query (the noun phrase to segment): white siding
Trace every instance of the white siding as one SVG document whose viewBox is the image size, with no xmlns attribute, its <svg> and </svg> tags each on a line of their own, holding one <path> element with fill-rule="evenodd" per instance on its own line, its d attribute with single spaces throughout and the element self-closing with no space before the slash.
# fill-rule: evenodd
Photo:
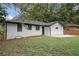
<svg viewBox="0 0 79 59">
<path fill-rule="evenodd" d="M 32 30 L 28 30 L 27 27 L 27 25 L 22 24 L 22 32 L 17 32 L 17 24 L 8 23 L 7 26 L 7 39 L 11 39 L 15 38 L 26 37 L 31 36 L 42 35 L 42 26 L 40 26 L 40 30 L 36 30 L 36 26 L 32 25 Z"/>
<path fill-rule="evenodd" d="M 42 26 L 40 26 L 40 30 L 36 30 L 36 26 L 32 25 L 32 30 L 29 30 L 27 29 L 27 25 L 26 25 L 24 26 L 23 27 L 23 32 L 22 32 L 24 37 L 29 36 L 42 35 Z"/>
<path fill-rule="evenodd" d="M 50 27 L 45 27 L 44 26 L 45 30 L 44 32 L 46 36 L 50 36 Z"/>
<path fill-rule="evenodd" d="M 14 38 L 17 34 L 17 25 L 15 24 L 8 24 L 7 22 L 7 39 L 9 39 Z"/>
<path fill-rule="evenodd" d="M 56 23 L 52 25 L 51 28 L 51 36 L 54 35 L 63 35 L 63 26 L 58 23 Z M 58 29 L 55 28 L 58 27 Z"/>
<path fill-rule="evenodd" d="M 22 25 L 22 32 L 18 32 L 17 29 L 17 24 L 7 23 L 7 39 L 9 39 L 18 38 L 31 36 L 42 35 L 42 26 L 40 26 L 40 30 L 36 30 L 36 26 L 32 25 L 32 30 L 28 30 L 27 27 L 27 25 L 23 24 Z M 56 23 L 54 24 L 49 27 L 45 27 L 44 30 L 44 34 L 47 36 L 59 35 L 63 35 L 63 26 L 62 26 L 58 23 Z M 58 29 L 55 28 L 58 27 Z"/>
</svg>

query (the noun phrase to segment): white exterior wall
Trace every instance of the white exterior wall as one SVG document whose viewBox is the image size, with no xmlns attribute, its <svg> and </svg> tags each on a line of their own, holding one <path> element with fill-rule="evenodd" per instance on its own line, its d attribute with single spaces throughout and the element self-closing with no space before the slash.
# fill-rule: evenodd
<svg viewBox="0 0 79 59">
<path fill-rule="evenodd" d="M 46 36 L 50 36 L 50 27 L 44 27 L 45 30 L 44 33 Z"/>
<path fill-rule="evenodd" d="M 63 35 L 64 34 L 63 30 L 64 32 L 63 27 L 63 26 L 58 23 L 54 23 L 56 24 L 51 25 L 51 36 L 56 35 Z M 58 29 L 55 28 L 58 27 Z"/>
<path fill-rule="evenodd" d="M 9 39 L 18 38 L 31 36 L 42 35 L 42 26 L 40 26 L 40 30 L 36 30 L 36 26 L 32 25 L 32 30 L 28 30 L 27 27 L 27 25 L 22 24 L 22 32 L 18 32 L 17 29 L 17 24 L 7 23 L 7 39 Z M 47 36 L 59 35 L 63 35 L 64 34 L 63 30 L 64 32 L 63 27 L 63 26 L 58 23 L 56 23 L 52 25 L 49 27 L 44 27 L 44 34 Z M 58 27 L 58 29 L 55 28 Z"/>
<path fill-rule="evenodd" d="M 27 27 L 27 25 L 22 24 L 22 32 L 17 32 L 17 24 L 7 23 L 7 39 L 11 39 L 15 38 L 26 37 L 31 36 L 42 35 L 42 26 L 40 26 L 40 30 L 36 30 L 36 26 L 32 25 L 32 30 L 28 30 Z"/>
</svg>

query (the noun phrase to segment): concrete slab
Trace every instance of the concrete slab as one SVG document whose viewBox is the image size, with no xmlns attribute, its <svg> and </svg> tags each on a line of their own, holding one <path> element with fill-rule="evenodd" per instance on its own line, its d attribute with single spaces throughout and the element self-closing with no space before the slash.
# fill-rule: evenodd
<svg viewBox="0 0 79 59">
<path fill-rule="evenodd" d="M 52 35 L 52 37 L 79 37 L 76 35 Z"/>
</svg>

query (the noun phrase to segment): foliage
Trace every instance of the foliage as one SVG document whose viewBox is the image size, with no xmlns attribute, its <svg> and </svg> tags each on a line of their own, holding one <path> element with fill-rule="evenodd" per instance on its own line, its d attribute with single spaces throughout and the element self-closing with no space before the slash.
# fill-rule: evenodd
<svg viewBox="0 0 79 59">
<path fill-rule="evenodd" d="M 0 25 L 0 35 L 3 35 L 3 27 L 1 22 Z"/>
<path fill-rule="evenodd" d="M 54 21 L 58 21 L 65 24 L 66 23 L 74 23 L 79 24 L 79 21 L 77 15 L 78 17 L 79 13 L 75 13 L 78 12 L 78 11 L 79 8 L 75 8 L 77 7 L 75 6 L 79 6 L 79 4 L 70 3 L 72 4 L 68 3 L 67 4 L 65 3 L 58 4 L 56 3 L 47 3 L 41 4 L 43 3 L 39 3 L 35 4 L 14 4 L 12 5 L 17 6 L 15 7 L 20 9 L 20 15 L 18 17 L 19 19 L 23 18 L 21 19 L 33 20 L 38 21 L 49 22 Z M 78 9 L 76 10 L 74 9 Z"/>
<path fill-rule="evenodd" d="M 1 12 L 2 16 L 0 16 L 0 35 L 3 35 L 4 29 L 5 18 L 7 15 L 6 6 L 5 8 L 4 4 L 0 4 L 0 14 Z"/>
<path fill-rule="evenodd" d="M 2 13 L 5 18 L 7 15 L 6 6 L 5 8 L 4 4 L 0 4 L 0 13 Z M 0 17 L 0 22 L 2 20 L 3 21 L 4 20 L 3 17 Z"/>
<path fill-rule="evenodd" d="M 58 5 L 60 4 L 49 4 L 45 3 L 47 4 L 37 3 L 39 4 L 17 4 L 19 5 L 13 4 L 17 6 L 16 7 L 20 9 L 20 15 L 17 17 L 21 19 L 21 18 L 24 19 L 34 20 L 39 21 L 48 22 L 52 20 L 56 21 L 53 19 L 55 18 L 54 13 L 55 13 L 57 9 L 56 10 L 57 6 Z"/>
<path fill-rule="evenodd" d="M 74 4 L 68 4 L 70 3 L 66 4 L 61 4 L 61 6 L 58 12 L 57 13 L 59 17 L 60 20 L 61 18 L 60 22 L 69 23 L 74 23 L 73 19 L 74 15 Z"/>
</svg>

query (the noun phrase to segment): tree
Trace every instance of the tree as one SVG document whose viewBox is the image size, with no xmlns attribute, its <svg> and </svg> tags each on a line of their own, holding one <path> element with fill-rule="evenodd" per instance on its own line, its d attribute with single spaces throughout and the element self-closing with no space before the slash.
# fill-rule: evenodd
<svg viewBox="0 0 79 59">
<path fill-rule="evenodd" d="M 79 4 L 78 3 L 74 5 L 77 7 L 75 7 L 75 11 L 73 19 L 75 20 L 74 23 L 79 24 Z"/>
<path fill-rule="evenodd" d="M 58 12 L 57 13 L 58 15 L 60 20 L 58 21 L 65 23 L 73 23 L 74 10 L 74 4 L 61 4 L 61 6 Z"/>
<path fill-rule="evenodd" d="M 19 7 L 20 13 L 21 14 L 17 17 L 21 19 L 21 18 L 27 20 L 41 21 L 45 22 L 58 21 L 65 24 L 66 23 L 75 23 L 75 24 L 79 23 L 78 16 L 78 12 L 77 14 L 79 7 L 76 11 L 75 9 L 77 9 L 74 7 L 79 6 L 79 4 L 70 3 L 72 4 L 69 3 L 65 4 L 67 3 L 63 4 L 64 3 L 60 4 L 55 4 L 53 3 L 54 4 L 50 3 L 41 4 L 43 3 L 39 3 L 37 4 L 14 4 L 18 9 Z"/>
<path fill-rule="evenodd" d="M 56 7 L 57 4 L 50 4 L 46 3 L 46 4 L 39 3 L 37 4 L 19 4 L 15 7 L 18 7 L 20 10 L 20 14 L 18 18 L 26 19 L 38 21 L 49 22 L 50 20 L 48 19 L 54 20 L 53 17 L 54 19 L 53 15 L 54 17 L 54 12 L 57 12 L 55 11 Z M 15 3 L 14 5 L 16 5 Z"/>
<path fill-rule="evenodd" d="M 2 5 L 4 4 L 0 4 L 0 13 L 2 13 L 5 18 L 7 14 L 6 8 Z M 0 21 L 3 21 L 5 19 L 1 19 L 4 17 L 0 17 Z"/>
<path fill-rule="evenodd" d="M 7 12 L 5 6 L 2 4 L 0 4 L 0 16 L 1 14 L 0 19 L 0 35 L 5 37 L 6 31 L 6 27 L 5 18 L 7 14 Z"/>
</svg>

